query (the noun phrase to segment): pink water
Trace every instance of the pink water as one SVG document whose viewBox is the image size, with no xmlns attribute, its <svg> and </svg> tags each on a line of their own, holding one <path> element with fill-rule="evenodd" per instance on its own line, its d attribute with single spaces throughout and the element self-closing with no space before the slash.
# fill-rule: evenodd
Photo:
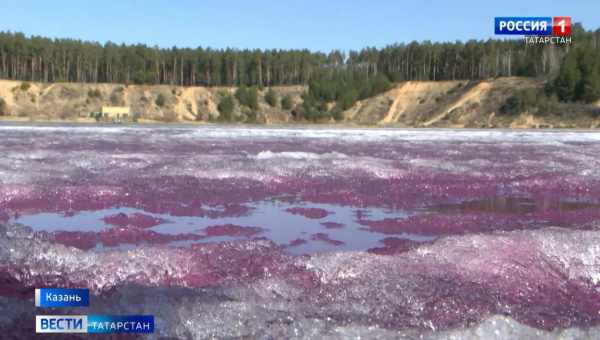
<svg viewBox="0 0 600 340">
<path fill-rule="evenodd" d="M 541 132 L 361 129 L 281 129 L 226 127 L 101 127 L 0 125 L 0 312 L 0 330 L 12 334 L 30 334 L 33 328 L 33 288 L 45 286 L 89 287 L 93 292 L 91 312 L 114 314 L 156 314 L 158 337 L 202 338 L 211 337 L 340 337 L 390 338 L 424 336 L 432 338 L 484 334 L 510 338 L 509 328 L 521 337 L 557 338 L 568 333 L 593 338 L 600 328 L 600 132 L 564 131 Z"/>
</svg>

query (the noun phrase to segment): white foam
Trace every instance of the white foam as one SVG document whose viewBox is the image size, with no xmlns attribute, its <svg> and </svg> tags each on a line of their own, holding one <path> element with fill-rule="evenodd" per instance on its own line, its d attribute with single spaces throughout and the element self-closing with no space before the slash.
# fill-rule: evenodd
<svg viewBox="0 0 600 340">
<path fill-rule="evenodd" d="M 146 134 L 149 130 L 159 133 L 177 133 L 169 138 L 190 138 L 194 139 L 217 138 L 288 138 L 330 139 L 340 141 L 371 141 L 394 140 L 419 141 L 450 141 L 531 142 L 553 144 L 569 142 L 600 142 L 600 132 L 589 130 L 500 130 L 444 129 L 349 128 L 291 127 L 248 127 L 215 125 L 203 126 L 161 125 L 115 126 L 45 125 L 25 125 L 9 124 L 0 126 L 0 133 L 7 131 L 56 132 L 107 134 L 134 134 L 141 133 Z"/>
<path fill-rule="evenodd" d="M 348 156 L 342 153 L 334 152 L 320 154 L 316 153 L 308 152 L 272 152 L 268 150 L 260 152 L 256 155 L 256 159 L 262 160 L 267 159 L 277 159 L 281 158 L 288 159 L 304 159 L 311 160 L 324 159 L 347 158 Z"/>
<path fill-rule="evenodd" d="M 508 140 L 512 142 L 533 142 L 553 144 L 568 142 L 600 142 L 600 132 L 590 131 L 558 130 L 535 131 L 529 130 L 495 130 L 443 129 L 393 129 L 389 128 L 371 129 L 349 128 L 256 128 L 234 127 L 201 127 L 188 132 L 189 137 L 232 138 L 286 138 L 332 139 L 339 141 L 376 141 L 389 140 L 424 141 L 477 141 L 504 142 Z"/>
</svg>

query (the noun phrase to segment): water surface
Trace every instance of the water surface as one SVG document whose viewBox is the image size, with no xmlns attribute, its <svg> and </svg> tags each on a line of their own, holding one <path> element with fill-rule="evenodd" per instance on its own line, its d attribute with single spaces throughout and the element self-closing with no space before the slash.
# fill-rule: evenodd
<svg viewBox="0 0 600 340">
<path fill-rule="evenodd" d="M 143 310 L 157 315 L 160 336 L 201 338 L 206 337 L 319 337 L 326 333 L 341 337 L 396 338 L 402 335 L 435 337 L 481 331 L 496 335 L 502 324 L 517 329 L 523 337 L 560 337 L 563 332 L 576 332 L 592 339 L 600 320 L 600 133 L 589 131 L 540 131 L 289 128 L 250 128 L 233 126 L 171 127 L 22 125 L 0 125 L 0 276 L 0 307 L 7 311 L 0 328 L 25 335 L 35 311 L 22 306 L 32 288 L 43 286 L 84 286 L 92 288 L 95 298 L 94 312 L 124 313 Z M 111 305 L 120 295 L 127 304 Z M 157 294 L 162 298 L 158 304 L 148 302 Z"/>
</svg>

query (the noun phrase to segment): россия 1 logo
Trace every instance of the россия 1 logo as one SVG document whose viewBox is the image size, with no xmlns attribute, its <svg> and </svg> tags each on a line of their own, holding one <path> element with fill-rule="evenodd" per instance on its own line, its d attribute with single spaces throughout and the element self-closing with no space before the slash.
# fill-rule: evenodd
<svg viewBox="0 0 600 340">
<path fill-rule="evenodd" d="M 570 36 L 571 34 L 571 17 L 565 16 L 563 17 L 553 17 L 553 35 L 556 36 Z"/>
<path fill-rule="evenodd" d="M 571 17 L 567 16 L 558 16 L 556 17 L 496 17 L 494 30 L 496 35 L 524 35 L 524 41 L 529 44 L 571 44 Z"/>
</svg>

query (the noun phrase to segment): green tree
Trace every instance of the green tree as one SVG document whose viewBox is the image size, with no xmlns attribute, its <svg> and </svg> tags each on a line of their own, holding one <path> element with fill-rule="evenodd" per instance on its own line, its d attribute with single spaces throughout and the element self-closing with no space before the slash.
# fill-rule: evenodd
<svg viewBox="0 0 600 340">
<path fill-rule="evenodd" d="M 590 73 L 583 79 L 583 90 L 582 99 L 589 103 L 594 102 L 600 99 L 600 61 L 594 67 Z"/>
<path fill-rule="evenodd" d="M 234 94 L 240 105 L 247 106 L 249 95 L 247 86 L 243 84 L 237 88 Z"/>
<path fill-rule="evenodd" d="M 355 89 L 347 89 L 340 94 L 340 98 L 338 99 L 337 106 L 342 110 L 346 110 L 352 107 L 356 102 L 358 98 L 358 91 Z"/>
<path fill-rule="evenodd" d="M 577 97 L 576 89 L 581 79 L 581 73 L 578 67 L 576 54 L 571 54 L 567 56 L 562 65 L 558 76 L 555 80 L 552 88 L 560 100 L 565 101 L 574 101 Z"/>
<path fill-rule="evenodd" d="M 509 97 L 508 97 L 504 103 L 500 108 L 500 113 L 510 115 L 516 115 L 520 113 L 522 109 L 522 103 L 521 98 L 517 95 L 513 95 Z"/>
<path fill-rule="evenodd" d="M 378 74 L 375 78 L 371 80 L 370 87 L 370 91 L 369 96 L 372 96 L 377 94 L 382 93 L 390 89 L 392 84 L 386 76 L 382 74 Z"/>
<path fill-rule="evenodd" d="M 278 102 L 278 97 L 276 92 L 271 88 L 269 88 L 266 93 L 265 96 L 265 101 L 272 107 L 276 107 Z"/>
<path fill-rule="evenodd" d="M 281 105 L 282 109 L 287 110 L 291 110 L 293 106 L 293 102 L 291 97 L 290 95 L 286 95 L 282 98 L 281 103 Z"/>
<path fill-rule="evenodd" d="M 580 61 L 580 66 L 582 78 L 577 94 L 579 99 L 589 103 L 594 102 L 600 98 L 600 50 L 594 51 L 589 45 L 582 54 Z"/>
<path fill-rule="evenodd" d="M 258 110 L 258 92 L 256 86 L 246 87 L 245 85 L 241 85 L 235 92 L 235 96 L 238 101 L 240 105 L 245 106 L 254 110 Z"/>
<path fill-rule="evenodd" d="M 342 121 L 344 118 L 343 112 L 341 109 L 337 108 L 335 108 L 331 114 L 332 118 L 334 118 L 335 121 L 338 122 Z"/>
<path fill-rule="evenodd" d="M 328 54 L 306 50 L 263 50 L 192 48 L 159 48 L 139 44 L 131 45 L 38 37 L 28 37 L 22 33 L 0 32 L 0 78 L 23 81 L 158 84 L 189 86 L 195 85 L 214 86 L 269 86 L 298 84 L 305 85 L 324 74 L 329 78 L 350 78 L 360 74 L 361 83 L 382 76 L 394 81 L 421 80 L 480 79 L 499 76 L 522 75 L 539 77 L 552 74 L 564 55 L 575 49 L 554 49 L 549 46 L 522 48 L 521 41 L 508 41 L 498 40 L 432 43 L 428 41 L 405 44 L 395 44 L 381 48 L 365 48 L 345 53 L 334 51 Z M 574 25 L 574 40 L 583 45 L 598 40 L 599 32 L 585 32 L 581 26 Z M 326 98 L 331 102 L 338 98 Z M 359 90 L 359 96 L 363 96 L 363 91 Z"/>
<path fill-rule="evenodd" d="M 391 86 L 391 81 L 428 80 L 475 80 L 506 76 L 527 76 L 539 78 L 559 77 L 549 80 L 548 95 L 555 95 L 562 101 L 592 101 L 598 97 L 598 70 L 600 30 L 586 32 L 579 23 L 573 26 L 573 45 L 568 48 L 557 48 L 553 46 L 529 46 L 524 49 L 521 41 L 489 39 L 485 41 L 447 42 L 416 42 L 394 44 L 380 48 L 369 47 L 344 53 L 337 51 L 326 53 L 304 50 L 266 50 L 191 48 L 160 48 L 137 44 L 133 45 L 93 42 L 70 39 L 54 39 L 26 35 L 16 32 L 0 32 L 0 78 L 23 82 L 23 89 L 28 89 L 28 81 L 57 82 L 161 84 L 173 86 L 237 86 L 256 87 L 286 85 L 308 85 L 313 98 L 320 102 L 312 108 L 322 107 L 323 103 L 348 102 L 348 98 L 342 98 L 347 91 L 357 90 L 359 100 L 384 92 Z M 247 89 L 246 98 L 239 102 L 248 107 L 255 107 Z"/>
<path fill-rule="evenodd" d="M 5 115 L 7 111 L 7 106 L 6 101 L 2 98 L 0 98 L 0 115 Z"/>
<path fill-rule="evenodd" d="M 165 105 L 166 101 L 166 100 L 165 96 L 161 93 L 160 92 L 155 100 L 155 104 L 159 107 L 163 107 Z"/>
<path fill-rule="evenodd" d="M 90 89 L 88 92 L 88 97 L 91 98 L 101 98 L 102 96 L 101 91 L 97 89 Z"/>
<path fill-rule="evenodd" d="M 220 113 L 219 119 L 222 121 L 231 121 L 233 117 L 233 112 L 235 108 L 235 103 L 234 99 L 230 94 L 226 93 L 222 93 L 220 97 L 221 97 L 218 105 L 218 110 Z"/>
<path fill-rule="evenodd" d="M 541 114 L 545 114 L 550 113 L 556 109 L 557 101 L 556 97 L 552 95 L 549 97 L 540 90 L 531 88 L 517 91 L 514 95 L 510 96 L 500 108 L 500 113 L 510 115 L 516 115 L 525 112 Z"/>
<path fill-rule="evenodd" d="M 253 86 L 248 89 L 248 99 L 247 106 L 253 110 L 257 110 L 258 108 L 258 91 L 256 86 Z"/>
</svg>

